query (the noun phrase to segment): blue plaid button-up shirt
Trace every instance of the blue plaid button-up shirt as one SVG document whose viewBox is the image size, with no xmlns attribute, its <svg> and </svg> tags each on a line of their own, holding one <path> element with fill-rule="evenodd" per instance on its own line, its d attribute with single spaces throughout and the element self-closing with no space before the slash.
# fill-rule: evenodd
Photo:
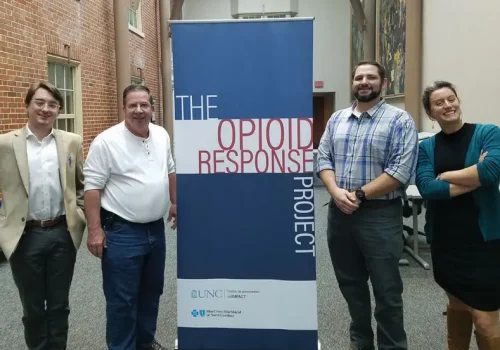
<svg viewBox="0 0 500 350">
<path fill-rule="evenodd" d="M 328 122 L 318 148 L 317 173 L 329 168 L 335 172 L 337 185 L 341 188 L 349 190 L 354 190 L 367 184 L 385 172 L 396 179 L 401 183 L 401 187 L 390 193 L 378 199 L 391 199 L 404 196 L 404 191 L 414 176 L 418 154 L 418 133 L 413 119 L 407 112 L 388 104 L 383 98 L 376 106 L 366 112 L 360 114 L 355 112 L 355 103 L 349 108 L 335 112 Z"/>
</svg>

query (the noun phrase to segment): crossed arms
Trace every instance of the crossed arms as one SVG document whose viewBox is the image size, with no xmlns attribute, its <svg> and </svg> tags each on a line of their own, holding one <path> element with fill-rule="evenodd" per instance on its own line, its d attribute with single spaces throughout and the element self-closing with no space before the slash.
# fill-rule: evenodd
<svg viewBox="0 0 500 350">
<path fill-rule="evenodd" d="M 500 179 L 500 129 L 497 127 L 493 127 L 486 132 L 482 141 L 482 151 L 477 163 L 461 170 L 451 171 L 440 174 L 436 174 L 426 147 L 422 142 L 420 148 L 417 169 L 416 184 L 420 193 L 424 199 L 445 199 L 458 196 L 473 191 L 481 186 L 486 186 L 498 183 Z"/>
</svg>

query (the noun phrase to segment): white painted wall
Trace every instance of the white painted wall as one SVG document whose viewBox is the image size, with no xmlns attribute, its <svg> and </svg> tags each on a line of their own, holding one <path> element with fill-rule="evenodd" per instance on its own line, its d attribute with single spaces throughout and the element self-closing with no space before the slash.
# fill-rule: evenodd
<svg viewBox="0 0 500 350">
<path fill-rule="evenodd" d="M 396 97 L 390 97 L 386 98 L 386 102 L 389 104 L 401 109 L 405 110 L 405 100 L 404 96 L 398 96 Z"/>
<path fill-rule="evenodd" d="M 314 26 L 314 80 L 311 84 L 311 89 L 315 92 L 335 92 L 336 99 L 335 104 L 335 109 L 349 107 L 350 86 L 350 1 L 346 0 L 239 0 L 238 5 L 238 11 L 241 15 L 243 10 L 252 13 L 257 9 L 261 12 L 263 4 L 267 12 L 288 12 L 298 6 L 298 17 L 315 17 Z M 231 11 L 235 9 L 235 3 L 230 0 L 184 0 L 183 18 L 187 20 L 206 19 L 231 19 Z M 324 88 L 314 89 L 314 81 L 323 80 Z"/>
<path fill-rule="evenodd" d="M 350 1 L 346 0 L 299 0 L 299 17 L 315 17 L 314 26 L 314 69 L 313 74 L 315 81 L 321 80 L 324 81 L 324 88 L 320 89 L 314 89 L 315 92 L 335 92 L 336 99 L 335 104 L 336 109 L 347 108 L 350 104 L 350 17 Z"/>
<path fill-rule="evenodd" d="M 190 20 L 198 20 L 221 19 L 231 19 L 231 0 L 185 0 L 183 8 L 183 19 Z"/>
<path fill-rule="evenodd" d="M 238 10 L 234 13 L 260 13 L 264 12 L 268 13 L 285 12 L 298 12 L 298 4 L 299 0 L 235 0 L 231 0 L 233 7 Z"/>
<path fill-rule="evenodd" d="M 499 97 L 499 87 L 498 82 L 500 78 L 497 61 L 500 56 L 500 27 L 497 22 L 500 11 L 500 1 L 494 0 L 473 1 L 467 0 L 453 0 L 453 4 L 448 0 L 423 0 L 423 81 L 424 87 L 436 80 L 447 80 L 456 85 L 464 114 L 464 120 L 469 122 L 488 123 L 500 125 L 500 116 L 497 108 L 494 104 Z M 436 123 L 436 129 L 432 130 L 432 124 L 422 108 L 422 131 L 435 131 L 439 128 Z"/>
</svg>

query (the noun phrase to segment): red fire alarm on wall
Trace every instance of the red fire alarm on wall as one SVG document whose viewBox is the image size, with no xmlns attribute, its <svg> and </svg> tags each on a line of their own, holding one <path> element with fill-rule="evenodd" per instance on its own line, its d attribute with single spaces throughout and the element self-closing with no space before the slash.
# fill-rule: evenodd
<svg viewBox="0 0 500 350">
<path fill-rule="evenodd" d="M 322 82 L 324 81 L 315 81 L 314 84 L 315 88 L 323 88 L 324 83 Z"/>
</svg>

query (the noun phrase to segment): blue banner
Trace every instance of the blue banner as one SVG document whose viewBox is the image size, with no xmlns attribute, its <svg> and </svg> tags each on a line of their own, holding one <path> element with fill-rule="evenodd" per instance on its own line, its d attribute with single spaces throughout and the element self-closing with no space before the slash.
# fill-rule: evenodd
<svg viewBox="0 0 500 350">
<path fill-rule="evenodd" d="M 175 87 L 175 153 L 177 172 L 178 222 L 178 349 L 261 349 L 318 350 L 314 214 L 312 118 L 313 19 L 275 20 L 236 20 L 213 22 L 172 21 L 173 60 Z"/>
</svg>

